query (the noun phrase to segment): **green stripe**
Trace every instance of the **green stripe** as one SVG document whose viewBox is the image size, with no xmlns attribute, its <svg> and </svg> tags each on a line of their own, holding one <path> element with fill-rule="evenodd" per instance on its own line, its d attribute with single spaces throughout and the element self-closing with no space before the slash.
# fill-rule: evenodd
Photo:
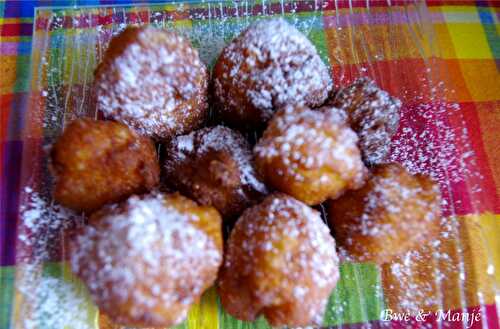
<svg viewBox="0 0 500 329">
<path fill-rule="evenodd" d="M 10 328 L 10 317 L 12 305 L 14 288 L 15 273 L 16 269 L 14 266 L 7 266 L 3 267 L 0 267 L 0 328 Z"/>
<path fill-rule="evenodd" d="M 353 323 L 365 323 L 371 321 L 378 320 L 381 312 L 384 307 L 382 289 L 379 268 L 373 264 L 359 264 L 345 263 L 340 266 L 340 279 L 336 287 L 330 297 L 325 314 L 324 325 L 329 326 Z M 220 328 L 243 329 L 266 329 L 271 328 L 262 317 L 254 323 L 237 320 L 233 317 L 224 311 L 218 299 L 219 317 Z"/>
<path fill-rule="evenodd" d="M 17 36 L 13 37 L 16 41 L 14 42 L 31 42 L 32 40 L 32 36 Z M 3 39 L 2 42 L 4 41 Z"/>
<path fill-rule="evenodd" d="M 18 55 L 16 58 L 16 81 L 14 85 L 13 91 L 16 93 L 21 92 L 25 92 L 29 91 L 31 79 L 30 75 L 31 55 Z"/>
<path fill-rule="evenodd" d="M 322 30 L 312 29 L 308 35 L 308 37 L 312 42 L 315 46 L 321 58 L 329 68 L 331 66 L 329 65 L 330 59 L 324 30 Z"/>
<path fill-rule="evenodd" d="M 341 278 L 330 298 L 325 314 L 324 325 L 328 326 L 352 323 L 362 323 L 379 319 L 380 314 L 383 308 L 383 298 L 380 272 L 377 266 L 373 264 L 364 264 L 345 263 L 340 266 L 340 272 Z"/>
<path fill-rule="evenodd" d="M 18 265 L 18 272 L 26 277 L 22 278 L 18 277 L 19 281 L 26 280 L 31 283 L 24 286 L 25 291 L 19 293 L 25 294 L 24 304 L 17 305 L 16 313 L 20 315 L 20 319 L 16 319 L 16 323 L 9 323 L 15 288 L 14 281 L 14 269 L 1 268 L 2 290 L 2 317 L 0 321 L 0 328 L 23 327 L 26 321 L 37 324 L 37 328 L 53 328 L 55 324 L 59 329 L 72 329 L 72 322 L 77 315 L 80 324 L 86 323 L 89 328 L 94 328 L 97 317 L 97 310 L 91 301 L 86 288 L 78 278 L 73 275 L 66 263 L 47 263 L 38 271 L 34 268 L 30 274 L 26 269 L 21 269 L 22 265 Z M 63 312 L 68 305 L 74 307 L 66 311 L 75 313 L 74 318 Z M 47 300 L 54 304 L 53 313 L 47 309 Z M 39 289 L 44 285 L 53 289 Z M 68 296 L 75 297 L 71 301 Z M 4 306 L 10 309 L 4 310 Z"/>
<path fill-rule="evenodd" d="M 340 266 L 340 273 L 341 277 L 329 300 L 325 314 L 324 325 L 328 326 L 351 323 L 360 323 L 377 320 L 383 308 L 383 300 L 380 276 L 377 266 L 370 264 L 355 264 L 347 263 Z M 86 300 L 89 323 L 95 318 L 96 310 L 90 300 L 86 289 L 80 281 L 70 271 L 66 263 L 46 263 L 43 268 L 42 277 L 51 277 L 61 279 L 70 284 L 75 291 Z M 0 267 L 0 274 L 1 289 L 0 298 L 1 302 L 0 311 L 0 328 L 9 328 L 9 320 L 13 298 L 14 286 L 15 267 Z M 263 317 L 254 322 L 239 321 L 224 311 L 218 298 L 218 312 L 220 328 L 243 329 L 271 329 Z M 188 329 L 187 322 L 175 327 L 175 329 Z M 45 320 L 42 315 L 36 319 L 42 324 Z"/>
</svg>

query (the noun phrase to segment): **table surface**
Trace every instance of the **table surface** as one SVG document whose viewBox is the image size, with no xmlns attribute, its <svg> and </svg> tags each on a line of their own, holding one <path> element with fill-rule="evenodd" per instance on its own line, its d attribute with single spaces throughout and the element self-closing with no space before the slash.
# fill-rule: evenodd
<svg viewBox="0 0 500 329">
<path fill-rule="evenodd" d="M 483 175 L 480 184 L 482 201 L 480 209 L 468 208 L 466 200 L 460 216 L 473 218 L 488 234 L 490 246 L 494 253 L 496 283 L 500 285 L 500 205 L 500 129 L 500 23 L 500 1 L 436 1 L 426 1 L 432 17 L 432 23 L 442 50 L 442 65 L 450 74 L 448 83 L 454 87 L 454 92 L 447 95 L 449 101 L 458 103 L 464 112 L 467 128 L 472 134 L 472 145 L 476 160 L 476 169 Z M 30 81 L 29 70 L 31 59 L 34 8 L 38 6 L 51 6 L 143 3 L 147 1 L 88 0 L 90 1 L 10 1 L 0 2 L 0 152 L 1 159 L 0 164 L 0 261 L 7 258 L 8 249 L 12 247 L 15 237 L 7 236 L 8 227 L 14 225 L 18 216 L 21 153 L 17 151 L 22 143 L 22 128 L 19 122 L 19 110 L 27 101 Z M 0 273 L 0 329 L 7 325 L 11 309 L 12 287 L 7 290 L 7 285 L 12 279 L 14 264 L 1 261 Z M 488 300 L 486 304 L 494 304 L 494 300 Z"/>
</svg>

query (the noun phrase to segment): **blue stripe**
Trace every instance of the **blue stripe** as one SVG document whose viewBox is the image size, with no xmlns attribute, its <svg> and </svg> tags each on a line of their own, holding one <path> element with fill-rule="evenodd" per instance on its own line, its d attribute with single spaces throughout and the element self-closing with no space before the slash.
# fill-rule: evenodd
<svg viewBox="0 0 500 329">
<path fill-rule="evenodd" d="M 494 17 L 493 17 L 491 8 L 477 8 L 478 14 L 483 27 L 485 31 L 485 35 L 491 50 L 492 56 L 493 54 L 493 59 L 500 59 L 500 38 L 496 28 Z"/>
<path fill-rule="evenodd" d="M 17 43 L 17 54 L 20 55 L 30 55 L 31 53 L 31 41 L 22 41 Z"/>
</svg>

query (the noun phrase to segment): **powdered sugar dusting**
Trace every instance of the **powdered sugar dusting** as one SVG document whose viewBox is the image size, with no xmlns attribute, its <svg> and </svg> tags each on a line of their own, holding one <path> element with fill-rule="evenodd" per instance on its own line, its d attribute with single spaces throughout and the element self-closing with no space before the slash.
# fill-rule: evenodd
<svg viewBox="0 0 500 329">
<path fill-rule="evenodd" d="M 169 205 L 162 194 L 152 194 L 144 197 L 131 196 L 123 206 L 115 206 L 94 225 L 87 226 L 76 238 L 71 255 L 71 267 L 86 283 L 94 300 L 107 312 L 114 309 L 115 305 L 124 305 L 129 301 L 133 301 L 128 316 L 136 320 L 144 319 L 144 314 L 148 314 L 148 322 L 153 323 L 163 323 L 171 321 L 178 323 L 184 319 L 190 306 L 215 278 L 218 266 L 222 259 L 221 251 L 216 247 L 216 242 L 205 233 L 196 227 L 193 223 L 200 220 L 196 215 L 181 212 Z M 164 313 L 150 311 L 160 304 L 172 306 L 178 317 L 172 320 L 164 317 Z"/>
<path fill-rule="evenodd" d="M 106 58 L 96 71 L 95 89 L 97 101 L 97 110 L 101 111 L 105 116 L 125 123 L 142 134 L 161 139 L 189 129 L 192 121 L 196 122 L 204 120 L 206 108 L 207 71 L 200 59 L 197 50 L 192 47 L 187 39 L 174 32 L 164 31 L 150 27 L 137 30 L 127 30 L 122 33 L 137 34 L 133 40 L 119 46 L 124 47 L 121 53 L 113 58 Z"/>
<path fill-rule="evenodd" d="M 457 118 L 463 117 L 462 111 L 457 103 L 436 102 L 422 103 L 404 110 L 401 117 L 402 126 L 395 137 L 392 144 L 390 160 L 400 162 L 411 172 L 425 173 L 440 181 L 446 181 L 443 170 L 448 171 L 450 181 L 457 182 L 473 174 L 468 167 L 468 160 L 474 161 L 472 149 L 469 141 L 470 137 L 466 130 L 460 131 L 452 131 L 448 119 L 453 116 Z M 462 152 L 456 147 L 460 144 L 467 146 L 467 152 Z"/>
<path fill-rule="evenodd" d="M 432 261 L 432 255 L 426 254 L 429 250 L 411 250 L 396 261 L 392 263 L 384 265 L 386 285 L 389 291 L 396 289 L 404 294 L 388 298 L 398 298 L 398 302 L 402 309 L 403 309 L 416 315 L 420 309 L 434 309 L 439 305 L 441 296 L 436 291 L 440 285 L 444 277 L 436 263 Z M 424 282 L 418 282 L 418 278 L 424 275 L 428 278 L 422 281 Z M 436 259 L 439 262 L 439 253 Z"/>
<path fill-rule="evenodd" d="M 183 4 L 176 4 L 174 10 L 169 7 L 155 7 L 156 12 L 146 7 L 151 18 L 145 21 L 141 20 L 144 16 L 134 15 L 137 8 L 129 9 L 113 8 L 113 24 L 100 25 L 93 29 L 95 14 L 107 18 L 111 9 L 107 7 L 80 7 L 68 11 L 41 9 L 36 12 L 50 18 L 47 29 L 35 34 L 33 40 L 41 55 L 38 64 L 35 57 L 33 83 L 45 99 L 40 104 L 46 111 L 35 110 L 31 115 L 34 122 L 47 124 L 44 135 L 56 134 L 65 120 L 70 120 L 73 115 L 93 115 L 94 108 L 85 111 L 89 102 L 89 85 L 91 73 L 102 56 L 101 49 L 105 48 L 111 31 L 123 29 L 129 24 L 148 23 L 185 32 L 196 44 L 205 63 L 211 63 L 228 40 L 252 22 L 252 16 L 261 14 L 251 2 L 243 1 L 234 3 L 237 13 L 237 18 L 230 18 L 226 9 L 228 4 L 224 2 L 224 12 L 218 3 L 207 2 L 208 11 L 199 11 L 193 6 L 188 18 L 193 20 L 194 24 L 187 26 L 175 17 Z M 462 116 L 458 103 L 441 103 L 436 97 L 432 104 L 414 106 L 411 112 L 403 111 L 402 128 L 394 140 L 390 160 L 400 162 L 413 173 L 424 172 L 438 180 L 444 188 L 455 182 L 464 183 L 477 209 L 485 203 L 480 197 L 482 175 L 472 150 L 471 143 L 475 137 L 467 132 L 465 122 L 462 130 L 451 131 L 449 125 L 441 118 L 437 119 L 431 114 L 448 112 L 451 117 Z M 389 28 L 389 40 L 381 33 L 377 25 L 352 33 L 350 27 L 340 26 L 336 29 L 356 38 L 365 38 L 367 48 L 357 47 L 351 38 L 336 38 L 337 48 L 331 42 L 328 46 L 333 63 L 338 62 L 341 67 L 336 79 L 340 81 L 345 73 L 354 71 L 367 72 L 385 82 L 398 90 L 398 97 L 408 94 L 416 97 L 411 101 L 421 102 L 428 94 L 427 87 L 443 85 L 443 81 L 421 81 L 413 76 L 413 70 L 406 70 L 404 65 L 390 67 L 390 72 L 375 70 L 379 60 L 411 51 L 426 62 L 432 54 L 425 52 L 417 53 L 416 48 L 428 50 L 427 40 L 436 40 L 429 35 L 429 24 L 410 24 L 407 29 L 400 29 L 398 24 Z M 318 11 L 311 22 L 309 15 L 294 15 L 298 2 L 281 1 L 275 4 L 264 6 L 262 15 L 279 15 L 280 11 L 302 31 L 307 32 L 328 18 L 351 20 L 348 11 L 336 10 L 333 16 Z M 352 66 L 348 64 L 351 58 L 359 58 L 365 48 L 373 55 L 371 46 L 382 40 L 388 40 L 387 47 L 376 47 L 372 63 L 364 63 Z M 417 6 L 420 12 L 411 19 L 421 23 L 427 22 L 429 16 L 425 6 Z M 428 71 L 445 75 L 431 58 L 425 65 Z M 67 23 L 64 18 L 69 15 L 74 18 L 73 27 L 67 30 L 76 33 L 61 34 Z M 399 69 L 400 76 L 408 76 L 407 80 L 392 80 Z M 453 200 L 454 204 L 447 204 L 451 211 L 460 204 L 460 200 Z M 414 6 L 409 4 L 409 15 L 415 14 Z M 457 148 L 457 142 L 467 146 L 462 150 Z M 391 6 L 392 13 L 399 10 L 399 6 Z M 57 51 L 52 51 L 54 45 L 61 46 Z M 329 6 L 332 2 L 324 2 L 319 4 Z M 405 99 L 405 106 L 413 106 Z M 407 31 L 399 35 L 396 30 Z M 411 120 L 411 126 L 405 125 Z M 434 53 L 439 58 L 439 51 Z M 38 128 L 34 134 L 38 135 Z M 422 139 L 415 138 L 422 135 Z"/>
<path fill-rule="evenodd" d="M 460 238 L 459 227 L 465 223 L 461 223 L 455 218 L 443 218 L 440 223 L 441 227 L 439 235 L 431 242 L 409 251 L 391 263 L 383 265 L 383 282 L 385 291 L 397 291 L 397 294 L 388 294 L 387 297 L 392 305 L 398 305 L 404 310 L 416 314 L 422 309 L 426 310 L 443 309 L 446 302 L 443 297 L 448 295 L 450 289 L 457 294 L 468 294 L 462 285 L 466 283 L 466 276 L 471 275 L 471 268 L 463 263 L 462 249 L 457 242 Z M 480 274 L 482 281 L 494 280 Z M 484 288 L 478 287 L 476 293 L 481 294 Z M 470 297 L 461 296 L 460 299 Z M 484 269 L 483 264 L 479 268 Z M 478 270 L 476 267 L 473 271 Z"/>
<path fill-rule="evenodd" d="M 22 273 L 20 281 L 16 283 L 18 293 L 20 293 L 24 300 L 20 311 L 23 315 L 21 320 L 22 328 L 27 329 L 50 328 L 58 329 L 60 328 L 91 329 L 95 327 L 94 320 L 96 310 L 91 307 L 87 296 L 83 290 L 78 288 L 73 284 L 64 280 L 50 276 L 43 276 L 39 274 L 39 270 L 31 265 L 19 266 L 18 271 Z"/>
<path fill-rule="evenodd" d="M 382 90 L 371 80 L 367 78 L 358 78 L 352 85 L 340 89 L 335 95 L 334 99 L 331 101 L 333 105 L 345 111 L 348 115 L 349 124 L 359 137 L 359 147 L 362 152 L 364 161 L 370 164 L 378 164 L 383 162 L 386 158 L 390 149 L 390 142 L 392 137 L 398 128 L 399 120 L 399 110 L 401 106 L 401 102 L 397 99 L 389 95 L 386 91 Z"/>
<path fill-rule="evenodd" d="M 372 222 L 369 218 L 372 214 L 376 214 L 381 208 L 387 211 L 391 215 L 400 218 L 399 223 L 402 226 L 398 229 L 416 234 L 422 233 L 412 227 L 411 221 L 402 220 L 408 208 L 394 202 L 394 189 L 398 191 L 400 197 L 404 200 L 411 200 L 417 209 L 426 208 L 430 204 L 429 200 L 423 199 L 421 195 L 429 192 L 419 186 L 412 186 L 403 184 L 396 177 L 377 177 L 372 189 L 365 199 L 364 210 L 360 220 L 363 224 L 359 229 L 361 234 L 371 236 L 379 236 L 383 233 L 384 234 L 394 235 L 398 234 L 397 230 L 391 225 L 387 225 Z M 426 212 L 421 219 L 422 224 L 426 225 L 427 229 L 431 228 L 435 220 L 436 222 L 435 212 Z M 437 196 L 439 193 L 438 187 L 434 185 L 433 193 Z M 440 205 L 436 199 L 432 201 L 436 201 L 436 205 Z"/>
<path fill-rule="evenodd" d="M 254 149 L 257 158 L 261 159 L 265 162 L 270 163 L 276 159 L 283 163 L 286 172 L 277 171 L 278 175 L 289 176 L 298 181 L 304 181 L 306 177 L 301 169 L 310 170 L 319 169 L 326 167 L 335 172 L 344 179 L 353 182 L 353 186 L 359 185 L 363 180 L 365 171 L 356 145 L 358 138 L 352 130 L 346 126 L 345 117 L 342 113 L 335 109 L 323 112 L 306 109 L 298 109 L 292 106 L 288 106 L 276 114 L 263 136 Z"/>
<path fill-rule="evenodd" d="M 258 313 L 261 309 L 280 305 L 285 300 L 292 305 L 302 305 L 299 309 L 307 314 L 305 318 L 310 320 L 309 324 L 320 324 L 328 297 L 339 277 L 337 256 L 335 250 L 335 243 L 327 227 L 323 222 L 318 212 L 298 201 L 283 194 L 275 194 L 268 197 L 260 204 L 246 210 L 236 224 L 230 236 L 220 284 L 223 290 L 230 289 L 232 280 L 245 282 L 245 288 L 249 290 L 253 299 L 252 305 Z M 277 277 L 281 280 L 277 283 L 271 284 L 267 281 Z M 234 291 L 234 303 L 238 303 L 238 292 Z"/>
<path fill-rule="evenodd" d="M 356 191 L 348 192 L 336 200 L 331 201 L 329 219 L 336 233 L 339 244 L 352 254 L 354 261 L 373 261 L 380 264 L 391 261 L 397 256 L 432 240 L 437 234 L 441 214 L 440 209 L 440 195 L 438 185 L 425 177 L 417 176 L 411 176 L 402 166 L 395 164 L 380 165 L 373 170 L 372 175 L 364 187 Z"/>
<path fill-rule="evenodd" d="M 251 189 L 263 194 L 267 194 L 268 190 L 264 184 L 257 176 L 252 163 L 252 155 L 250 147 L 242 135 L 224 126 L 218 126 L 211 128 L 205 128 L 191 133 L 187 135 L 180 136 L 172 140 L 171 144 L 175 148 L 169 153 L 169 157 L 166 162 L 166 166 L 173 168 L 180 162 L 187 158 L 202 158 L 210 151 L 219 151 L 228 152 L 234 159 L 237 163 L 240 174 L 240 179 L 243 185 L 248 185 Z M 240 187 L 237 192 L 244 194 L 244 190 Z"/>
<path fill-rule="evenodd" d="M 19 311 L 22 316 L 19 325 L 26 329 L 47 328 L 63 328 L 69 326 L 76 329 L 82 329 L 93 328 L 93 309 L 84 291 L 73 283 L 43 273 L 43 264 L 59 256 L 62 248 L 65 231 L 82 225 L 84 219 L 72 211 L 61 206 L 50 202 L 44 197 L 30 187 L 24 187 L 25 201 L 20 209 L 21 224 L 19 228 L 17 254 L 16 287 L 17 291 L 23 299 Z"/>
<path fill-rule="evenodd" d="M 22 262 L 37 264 L 50 260 L 60 254 L 65 231 L 72 228 L 79 226 L 83 223 L 84 218 L 71 210 L 49 201 L 36 192 L 30 187 L 25 187 L 24 191 L 26 199 L 20 208 L 20 216 L 22 224 L 18 234 L 19 246 L 17 259 Z"/>
<path fill-rule="evenodd" d="M 288 104 L 304 103 L 311 106 L 318 105 L 322 103 L 331 88 L 332 83 L 326 66 L 322 61 L 313 45 L 302 33 L 282 19 L 273 19 L 269 20 L 261 20 L 253 24 L 223 50 L 218 63 L 222 63 L 222 76 L 216 75 L 214 81 L 215 93 L 219 100 L 221 111 L 242 111 L 242 105 L 233 92 L 244 92 L 246 100 L 259 111 L 259 115 L 265 122 L 269 119 L 275 109 Z"/>
</svg>

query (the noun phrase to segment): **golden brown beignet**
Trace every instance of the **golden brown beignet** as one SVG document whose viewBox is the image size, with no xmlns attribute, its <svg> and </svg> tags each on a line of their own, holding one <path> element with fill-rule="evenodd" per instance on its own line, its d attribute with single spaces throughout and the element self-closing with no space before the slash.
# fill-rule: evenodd
<svg viewBox="0 0 500 329">
<path fill-rule="evenodd" d="M 150 27 L 129 27 L 112 39 L 102 61 L 95 71 L 94 88 L 97 109 L 107 118 L 122 122 L 144 135 L 160 140 L 168 139 L 176 135 L 187 133 L 201 126 L 208 114 L 207 92 L 208 82 L 208 74 L 205 65 L 201 62 L 198 52 L 186 38 L 172 31 L 167 31 Z"/>
<path fill-rule="evenodd" d="M 269 185 L 280 191 L 288 194 L 309 205 L 319 204 L 329 198 L 336 198 L 348 189 L 360 187 L 363 183 L 366 171 L 356 144 L 358 140 L 357 136 L 347 125 L 338 111 L 317 111 L 299 106 L 287 106 L 275 114 L 254 149 L 256 167 Z"/>
<path fill-rule="evenodd" d="M 379 88 L 374 81 L 364 77 L 356 80 L 350 85 L 337 91 L 333 99 L 328 101 L 329 104 L 337 108 L 346 112 L 348 121 L 352 129 L 356 132 L 359 137 L 358 145 L 361 151 L 364 161 L 369 165 L 374 165 L 383 163 L 387 156 L 390 150 L 391 139 L 398 129 L 400 114 L 401 103 L 399 99 L 391 96 L 385 91 Z"/>
<path fill-rule="evenodd" d="M 153 143 L 149 138 L 140 136 L 123 124 L 109 121 L 97 121 L 85 118 L 72 121 L 65 129 L 54 145 L 51 151 L 51 170 L 54 176 L 55 184 L 53 192 L 55 200 L 64 206 L 78 211 L 91 212 L 108 203 L 122 201 L 132 194 L 146 192 L 158 184 L 160 171 L 155 148 Z"/>
<path fill-rule="evenodd" d="M 112 321 L 122 325 L 142 327 L 170 327 L 184 320 L 190 307 L 215 280 L 222 257 L 221 217 L 213 207 L 198 206 L 195 202 L 178 194 L 167 195 L 158 193 L 141 196 L 133 196 L 121 204 L 106 207 L 92 215 L 89 225 L 83 228 L 70 244 L 71 268 L 86 284 L 95 303 Z"/>
<path fill-rule="evenodd" d="M 263 128 L 276 109 L 288 104 L 304 104 L 312 107 L 321 105 L 327 97 L 332 84 L 328 69 L 319 56 L 314 46 L 302 33 L 282 19 L 260 20 L 249 27 L 224 48 L 215 65 L 213 73 L 213 88 L 219 116 L 226 123 L 233 127 L 240 129 L 256 129 Z"/>
<path fill-rule="evenodd" d="M 373 175 L 361 189 L 349 191 L 339 198 L 329 202 L 328 218 L 340 248 L 346 250 L 348 255 L 357 261 L 367 261 L 382 264 L 387 262 L 415 247 L 424 243 L 436 235 L 439 230 L 440 208 L 440 197 L 439 186 L 427 177 L 422 175 L 411 175 L 399 164 L 377 165 L 373 171 Z"/>
<path fill-rule="evenodd" d="M 321 325 L 328 298 L 339 277 L 338 260 L 335 249 L 335 242 L 318 212 L 299 201 L 285 194 L 277 193 L 266 197 L 263 202 L 246 210 L 236 223 L 227 243 L 224 264 L 219 274 L 218 289 L 222 304 L 227 312 L 239 319 L 249 321 L 255 320 L 259 315 L 263 315 L 272 326 L 286 325 L 291 326 Z"/>
<path fill-rule="evenodd" d="M 223 126 L 216 126 L 195 131 L 187 135 L 179 136 L 166 145 L 164 168 L 166 184 L 178 190 L 201 204 L 214 206 L 221 214 L 225 220 L 235 219 L 245 209 L 259 201 L 268 193 L 266 187 L 253 168 L 252 154 L 250 146 L 241 134 Z"/>
</svg>

